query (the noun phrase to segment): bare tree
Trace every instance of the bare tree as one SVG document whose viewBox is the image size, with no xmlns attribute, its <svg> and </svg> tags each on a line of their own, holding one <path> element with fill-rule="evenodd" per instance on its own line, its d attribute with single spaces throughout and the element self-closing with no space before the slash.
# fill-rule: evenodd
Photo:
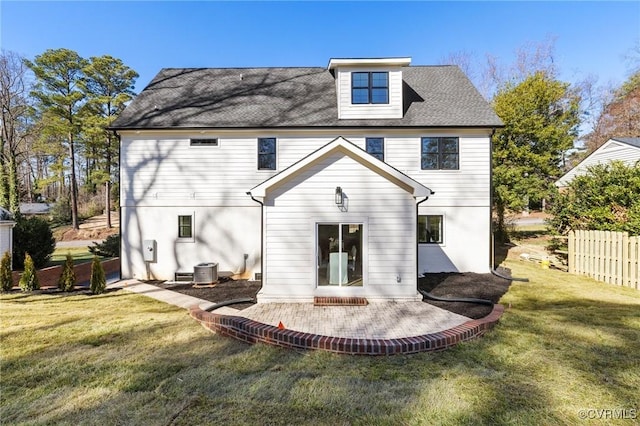
<svg viewBox="0 0 640 426">
<path fill-rule="evenodd" d="M 30 120 L 31 108 L 28 95 L 30 89 L 27 78 L 27 69 L 23 57 L 14 52 L 3 50 L 0 56 L 0 87 L 1 129 L 0 142 L 1 146 L 0 161 L 1 168 L 0 175 L 0 205 L 7 207 L 13 214 L 19 214 L 19 206 L 21 189 L 18 174 L 18 169 L 21 155 L 25 148 L 25 141 L 29 136 L 31 125 Z"/>
</svg>

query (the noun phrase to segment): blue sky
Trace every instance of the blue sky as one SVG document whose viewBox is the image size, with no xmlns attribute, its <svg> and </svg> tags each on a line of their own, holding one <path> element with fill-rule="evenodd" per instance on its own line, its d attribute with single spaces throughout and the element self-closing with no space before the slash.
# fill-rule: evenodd
<svg viewBox="0 0 640 426">
<path fill-rule="evenodd" d="M 463 50 L 473 53 L 479 61 L 489 52 L 505 64 L 513 63 L 515 50 L 526 43 L 538 43 L 550 37 L 556 37 L 556 58 L 562 80 L 575 82 L 591 74 L 599 76 L 599 83 L 621 83 L 628 75 L 629 68 L 623 57 L 640 39 L 640 2 L 301 2 L 152 2 L 108 2 L 92 1 L 42 2 L 1 0 L 0 5 L 1 23 L 0 46 L 32 58 L 50 48 L 69 48 L 86 57 L 108 54 L 121 59 L 140 74 L 136 89 L 141 90 L 162 67 L 326 66 L 330 57 L 365 57 L 410 56 L 414 65 L 438 64 L 449 53 Z"/>
</svg>

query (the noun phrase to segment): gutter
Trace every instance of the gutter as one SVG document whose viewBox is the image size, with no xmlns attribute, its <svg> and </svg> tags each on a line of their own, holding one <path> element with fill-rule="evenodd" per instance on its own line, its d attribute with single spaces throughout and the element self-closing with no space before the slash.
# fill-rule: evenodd
<svg viewBox="0 0 640 426">
<path fill-rule="evenodd" d="M 339 123 L 332 125 L 305 126 L 303 125 L 267 126 L 222 126 L 216 127 L 186 126 L 182 127 L 178 126 L 137 127 L 117 126 L 108 127 L 107 130 L 118 131 L 193 131 L 209 130 L 211 131 L 230 130 L 265 131 L 276 130 L 328 130 L 339 131 L 340 129 L 355 130 L 359 130 L 363 129 L 368 130 L 372 129 L 386 131 L 391 131 L 399 129 L 415 130 L 424 129 L 434 130 L 441 129 L 482 129 L 502 127 L 505 126 L 487 125 L 457 125 L 453 124 L 449 125 L 393 125 L 387 124 L 381 125 L 357 124 L 349 125 L 341 125 Z"/>
<path fill-rule="evenodd" d="M 489 212 L 490 234 L 489 242 L 490 246 L 490 259 L 489 257 L 490 265 L 490 270 L 494 271 L 495 267 L 495 246 L 494 235 L 493 216 L 494 196 L 493 173 L 493 137 L 496 131 L 496 128 L 493 128 L 489 136 L 490 152 L 489 175 L 490 183 L 490 207 Z"/>
</svg>

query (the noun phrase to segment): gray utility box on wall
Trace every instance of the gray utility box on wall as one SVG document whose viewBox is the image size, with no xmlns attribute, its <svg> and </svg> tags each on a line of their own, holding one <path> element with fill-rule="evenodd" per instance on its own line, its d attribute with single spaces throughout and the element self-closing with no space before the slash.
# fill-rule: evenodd
<svg viewBox="0 0 640 426">
<path fill-rule="evenodd" d="M 196 284 L 209 284 L 214 283 L 218 281 L 218 263 L 201 263 L 193 267 L 194 271 L 193 282 Z"/>
</svg>

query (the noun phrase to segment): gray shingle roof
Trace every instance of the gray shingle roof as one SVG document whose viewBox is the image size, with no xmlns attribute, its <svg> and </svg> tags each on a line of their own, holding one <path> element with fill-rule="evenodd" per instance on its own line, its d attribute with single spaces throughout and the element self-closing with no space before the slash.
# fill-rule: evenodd
<svg viewBox="0 0 640 426">
<path fill-rule="evenodd" d="M 501 121 L 460 69 L 455 66 L 413 66 L 403 68 L 404 117 L 399 119 L 338 120 L 335 78 L 326 68 L 229 68 L 163 69 L 112 124 L 111 129 L 222 128 L 313 127 L 493 127 L 502 125 Z"/>
<path fill-rule="evenodd" d="M 611 139 L 621 142 L 640 148 L 640 137 L 636 138 L 629 138 L 615 137 Z"/>
</svg>

